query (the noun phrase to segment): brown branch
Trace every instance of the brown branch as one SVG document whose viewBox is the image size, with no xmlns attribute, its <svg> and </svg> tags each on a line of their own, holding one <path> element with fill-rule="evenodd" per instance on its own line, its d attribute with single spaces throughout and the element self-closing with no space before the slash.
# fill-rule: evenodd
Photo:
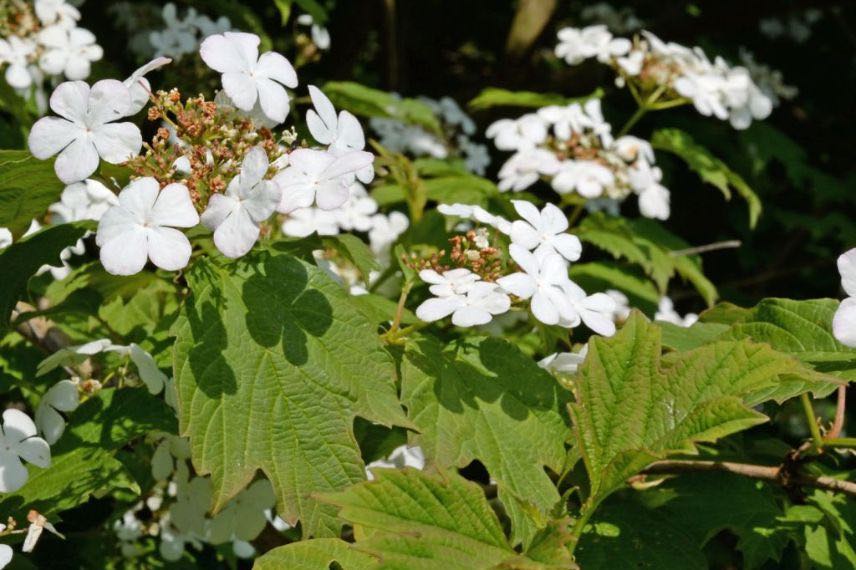
<svg viewBox="0 0 856 570">
<path fill-rule="evenodd" d="M 690 472 L 722 471 L 747 477 L 771 482 L 787 487 L 804 486 L 839 492 L 856 497 L 856 482 L 845 481 L 826 476 L 809 476 L 792 473 L 780 466 L 766 466 L 723 461 L 683 460 L 662 460 L 651 464 L 641 473 L 646 474 L 676 474 Z"/>
</svg>

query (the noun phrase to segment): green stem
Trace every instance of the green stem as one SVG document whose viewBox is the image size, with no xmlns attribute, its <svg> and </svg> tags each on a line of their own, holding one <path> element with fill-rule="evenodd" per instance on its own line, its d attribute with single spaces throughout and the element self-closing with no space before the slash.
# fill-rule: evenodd
<svg viewBox="0 0 856 570">
<path fill-rule="evenodd" d="M 647 106 L 643 105 L 638 107 L 636 111 L 625 124 L 618 133 L 618 137 L 626 135 L 635 124 L 646 114 L 648 110 Z"/>
<path fill-rule="evenodd" d="M 814 412 L 810 397 L 807 393 L 803 393 L 800 397 L 806 418 L 811 434 L 813 442 L 815 448 L 819 449 L 823 447 L 824 443 L 820 431 L 816 416 Z"/>
<path fill-rule="evenodd" d="M 569 545 L 570 554 L 573 555 L 576 548 L 582 536 L 585 526 L 587 525 L 590 518 L 598 507 L 599 503 L 590 503 L 591 499 L 583 504 L 583 505 L 571 531 L 572 539 Z"/>
<path fill-rule="evenodd" d="M 584 209 L 584 204 L 577 204 L 574 209 L 571 213 L 568 218 L 569 228 L 573 228 L 581 216 Z"/>
<path fill-rule="evenodd" d="M 856 438 L 852 437 L 844 437 L 842 438 L 830 438 L 822 440 L 825 447 L 852 448 L 856 448 Z"/>
<path fill-rule="evenodd" d="M 396 309 L 396 312 L 391 327 L 387 333 L 387 335 L 394 335 L 398 332 L 403 314 L 406 300 L 413 285 L 411 282 L 406 282 L 403 286 Z"/>
</svg>

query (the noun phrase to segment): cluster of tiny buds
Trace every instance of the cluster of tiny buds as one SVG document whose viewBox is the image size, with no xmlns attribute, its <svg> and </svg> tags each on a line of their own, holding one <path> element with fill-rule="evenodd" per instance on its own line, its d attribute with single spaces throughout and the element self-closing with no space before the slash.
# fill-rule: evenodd
<svg viewBox="0 0 856 570">
<path fill-rule="evenodd" d="M 283 156 L 297 137 L 296 132 L 287 132 L 283 139 L 284 144 L 278 144 L 271 129 L 257 126 L 250 118 L 240 115 L 230 107 L 206 100 L 202 95 L 184 100 L 177 89 L 153 93 L 147 117 L 152 121 L 162 121 L 166 126 L 159 128 L 150 143 L 144 143 L 144 153 L 127 163 L 135 176 L 153 176 L 164 186 L 177 181 L 185 184 L 197 209 L 203 211 L 210 195 L 224 191 L 229 180 L 238 173 L 243 158 L 252 147 L 261 146 L 266 152 L 271 163 Z M 183 161 L 180 168 L 177 160 Z"/>
<path fill-rule="evenodd" d="M 41 27 L 40 23 L 33 10 L 32 3 L 21 0 L 7 0 L 0 3 L 0 32 L 3 38 L 13 35 L 21 37 L 26 37 L 33 34 L 38 31 Z"/>
<path fill-rule="evenodd" d="M 452 237 L 449 241 L 452 245 L 450 256 L 451 261 L 458 267 L 463 267 L 482 277 L 483 280 L 493 282 L 502 275 L 502 266 L 499 256 L 499 250 L 491 246 L 488 239 L 489 235 L 485 227 L 472 230 L 469 230 L 466 234 Z"/>
</svg>

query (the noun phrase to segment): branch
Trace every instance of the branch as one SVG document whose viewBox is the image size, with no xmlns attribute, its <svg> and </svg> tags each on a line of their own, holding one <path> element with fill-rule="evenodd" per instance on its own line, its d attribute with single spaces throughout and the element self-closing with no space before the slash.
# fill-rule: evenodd
<svg viewBox="0 0 856 570">
<path fill-rule="evenodd" d="M 643 470 L 641 474 L 676 474 L 690 472 L 722 471 L 756 479 L 772 482 L 786 487 L 799 486 L 813 487 L 830 491 L 839 492 L 856 497 L 856 482 L 845 481 L 826 476 L 810 476 L 791 473 L 779 466 L 766 466 L 723 461 L 683 460 L 664 460 L 653 463 Z"/>
<path fill-rule="evenodd" d="M 846 409 L 846 397 L 847 387 L 846 385 L 838 386 L 836 411 L 834 421 L 832 426 L 826 437 L 828 439 L 835 439 L 839 437 L 843 429 Z"/>
<path fill-rule="evenodd" d="M 729 240 L 678 250 L 674 250 L 669 252 L 671 256 L 675 257 L 687 255 L 691 255 L 724 249 L 739 248 L 743 243 L 739 240 Z"/>
</svg>

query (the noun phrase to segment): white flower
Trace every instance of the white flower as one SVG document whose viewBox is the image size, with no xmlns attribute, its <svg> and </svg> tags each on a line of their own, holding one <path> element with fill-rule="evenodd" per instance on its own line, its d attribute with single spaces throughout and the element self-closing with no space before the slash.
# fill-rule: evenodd
<svg viewBox="0 0 856 570">
<path fill-rule="evenodd" d="M 565 376 L 576 375 L 579 365 L 583 363 L 587 355 L 588 349 L 587 343 L 576 353 L 570 352 L 554 353 L 544 358 L 538 362 L 538 365 L 554 374 Z"/>
<path fill-rule="evenodd" d="M 307 111 L 306 118 L 307 125 L 314 139 L 320 143 L 328 146 L 327 150 L 335 156 L 341 156 L 351 151 L 363 150 L 365 146 L 365 139 L 362 127 L 356 117 L 345 109 L 336 114 L 335 109 L 329 99 L 316 87 L 311 84 L 308 88 L 315 109 Z M 374 168 L 370 165 L 356 174 L 362 183 L 370 183 L 374 176 Z"/>
<path fill-rule="evenodd" d="M 481 282 L 466 283 L 466 277 L 464 283 L 452 284 L 451 289 L 456 290 L 466 289 L 466 293 L 457 293 L 450 295 L 443 295 L 426 300 L 417 309 L 416 314 L 423 321 L 432 322 L 446 317 L 451 314 L 453 324 L 462 327 L 470 327 L 489 323 L 494 316 L 507 312 L 510 307 L 510 298 L 500 287 L 493 283 Z M 432 285 L 431 289 L 434 293 L 436 287 L 445 291 L 446 284 Z M 443 274 L 444 278 L 448 274 L 458 270 L 452 270 Z"/>
<path fill-rule="evenodd" d="M 4 249 L 13 243 L 13 237 L 10 230 L 4 227 L 0 227 L 0 250 Z"/>
<path fill-rule="evenodd" d="M 420 470 L 424 469 L 425 463 L 425 458 L 424 453 L 419 446 L 410 447 L 405 444 L 394 449 L 386 459 L 380 459 L 369 463 L 366 467 L 366 474 L 369 480 L 373 480 L 374 476 L 371 470 L 374 468 L 390 468 L 401 469 L 408 467 Z"/>
<path fill-rule="evenodd" d="M 50 98 L 50 107 L 61 117 L 44 117 L 34 124 L 28 139 L 29 149 L 36 158 L 45 159 L 59 153 L 54 166 L 59 179 L 68 184 L 82 180 L 94 173 L 98 167 L 99 157 L 112 164 L 122 163 L 138 153 L 142 146 L 142 137 L 139 129 L 132 123 L 113 123 L 109 122 L 126 116 L 131 102 L 130 92 L 121 82 L 109 79 L 96 82 L 92 87 L 81 81 L 64 82 L 56 88 Z"/>
<path fill-rule="evenodd" d="M 314 233 L 321 235 L 337 235 L 339 232 L 339 227 L 335 211 L 322 210 L 319 208 L 310 207 L 293 210 L 282 224 L 281 229 L 285 235 L 295 237 L 306 237 Z"/>
<path fill-rule="evenodd" d="M 640 212 L 645 217 L 662 220 L 667 220 L 670 215 L 670 191 L 660 184 L 653 184 L 640 193 L 638 200 Z"/>
<path fill-rule="evenodd" d="M 365 232 L 371 230 L 374 224 L 373 218 L 378 208 L 377 202 L 372 197 L 368 196 L 363 186 L 358 183 L 354 183 L 350 188 L 350 198 L 338 209 L 334 213 L 338 224 L 341 229 L 347 231 L 354 231 Z"/>
<path fill-rule="evenodd" d="M 172 271 L 185 267 L 190 259 L 191 246 L 186 236 L 175 228 L 193 227 L 200 222 L 186 186 L 173 182 L 160 191 L 158 181 L 150 176 L 133 180 L 119 195 L 119 205 L 113 207 L 104 214 L 100 220 L 95 242 L 101 247 L 100 258 L 107 272 L 118 275 L 132 275 L 142 270 L 148 258 L 160 268 Z"/>
<path fill-rule="evenodd" d="M 603 292 L 610 297 L 615 302 L 615 308 L 612 317 L 615 322 L 625 322 L 631 313 L 631 309 L 628 297 L 620 291 L 613 289 L 609 289 Z"/>
<path fill-rule="evenodd" d="M 149 101 L 151 90 L 150 82 L 145 78 L 146 74 L 172 62 L 171 58 L 163 57 L 158 57 L 147 63 L 136 70 L 122 83 L 128 88 L 131 95 L 131 104 L 127 112 L 127 116 L 132 116 L 139 112 Z"/>
<path fill-rule="evenodd" d="M 44 439 L 37 437 L 36 427 L 32 420 L 24 413 L 15 409 L 8 409 L 3 412 L 2 434 L 0 432 L 0 492 L 7 493 L 16 491 L 24 485 L 28 478 L 28 470 L 22 463 L 22 459 L 39 467 L 44 468 L 49 467 L 51 462 L 49 445 Z"/>
<path fill-rule="evenodd" d="M 157 394 L 161 392 L 168 380 L 167 376 L 160 370 L 152 356 L 135 343 L 129 344 L 129 356 L 137 368 L 139 376 L 148 389 L 151 394 Z"/>
<path fill-rule="evenodd" d="M 509 249 L 512 258 L 523 271 L 499 278 L 497 282 L 505 291 L 522 299 L 531 299 L 530 306 L 533 315 L 540 321 L 549 325 L 559 324 L 563 320 L 573 321 L 578 316 L 564 287 L 569 282 L 566 263 L 558 254 L 547 254 L 540 259 L 524 248 L 516 244 L 510 244 Z"/>
<path fill-rule="evenodd" d="M 674 308 L 674 304 L 670 297 L 665 296 L 660 299 L 657 312 L 655 314 L 654 319 L 658 321 L 668 322 L 683 327 L 689 327 L 698 320 L 698 315 L 689 312 L 685 317 L 681 317 Z"/>
<path fill-rule="evenodd" d="M 567 160 L 562 162 L 559 170 L 552 182 L 552 186 L 558 193 L 563 194 L 575 191 L 582 196 L 588 198 L 600 197 L 604 192 L 606 188 L 614 184 L 615 178 L 612 171 L 598 162 L 590 160 Z"/>
<path fill-rule="evenodd" d="M 310 30 L 312 41 L 320 50 L 325 50 L 329 49 L 331 41 L 329 31 L 324 27 L 314 23 L 313 17 L 309 14 L 302 14 L 297 19 L 298 24 L 306 26 L 311 26 Z"/>
<path fill-rule="evenodd" d="M 368 233 L 369 240 L 371 249 L 376 255 L 380 256 L 386 253 L 390 247 L 409 226 L 409 218 L 401 212 L 393 211 L 389 215 L 377 214 L 372 217 L 372 226 Z"/>
<path fill-rule="evenodd" d="M 37 369 L 37 376 L 42 376 L 60 366 L 73 365 L 80 364 L 93 355 L 105 352 L 115 352 L 121 354 L 127 353 L 128 347 L 113 344 L 108 338 L 95 340 L 81 345 L 68 346 L 58 350 L 40 362 Z"/>
<path fill-rule="evenodd" d="M 79 406 L 79 394 L 77 384 L 70 380 L 62 380 L 49 389 L 43 396 L 35 413 L 35 423 L 47 443 L 52 445 L 58 441 L 64 431 L 65 425 L 65 419 L 59 412 L 71 412 Z"/>
<path fill-rule="evenodd" d="M 8 66 L 5 72 L 5 78 L 7 83 L 12 87 L 18 89 L 28 88 L 32 83 L 32 77 L 28 69 L 29 59 L 35 52 L 36 46 L 31 40 L 12 35 L 5 39 L 0 38 L 0 64 L 7 63 Z"/>
<path fill-rule="evenodd" d="M 512 202 L 517 212 L 525 220 L 518 220 L 512 223 L 510 236 L 513 243 L 517 244 L 529 250 L 535 250 L 536 255 L 545 255 L 549 253 L 557 253 L 569 261 L 577 261 L 582 253 L 582 244 L 576 236 L 565 233 L 569 226 L 567 218 L 560 208 L 548 202 L 540 212 L 531 202 L 520 200 L 513 200 Z"/>
<path fill-rule="evenodd" d="M 60 202 L 52 204 L 48 209 L 57 219 L 52 219 L 53 223 L 64 223 L 83 220 L 93 220 L 98 221 L 109 208 L 118 204 L 118 199 L 116 195 L 99 181 L 89 179 L 66 186 L 60 197 Z"/>
<path fill-rule="evenodd" d="M 69 80 L 82 80 L 89 76 L 92 62 L 100 60 L 103 56 L 103 49 L 97 45 L 95 36 L 89 31 L 83 28 L 73 28 L 69 29 L 61 25 L 55 25 L 39 31 L 38 42 L 45 48 L 39 60 L 39 66 L 48 74 L 55 75 L 64 74 Z"/>
<path fill-rule="evenodd" d="M 296 88 L 298 83 L 296 72 L 288 60 L 277 52 L 267 52 L 259 56 L 258 51 L 260 40 L 257 35 L 237 32 L 226 32 L 207 37 L 200 47 L 200 55 L 205 63 L 214 70 L 220 72 L 224 90 L 236 107 L 244 111 L 251 111 L 258 100 L 262 110 L 267 117 L 279 123 L 284 122 L 289 110 L 289 97 L 284 87 Z"/>
<path fill-rule="evenodd" d="M 515 153 L 505 162 L 498 173 L 500 181 L 498 187 L 501 192 L 510 190 L 516 192 L 522 191 L 538 181 L 541 175 L 555 175 L 560 166 L 560 162 L 552 152 L 541 148 L 532 148 Z"/>
<path fill-rule="evenodd" d="M 240 173 L 231 180 L 224 194 L 214 194 L 210 197 L 208 205 L 201 217 L 202 224 L 214 231 L 214 243 L 221 252 L 228 257 L 235 258 L 245 255 L 257 241 L 260 234 L 260 224 L 272 215 L 280 200 L 280 190 L 276 183 L 263 179 L 269 167 L 269 161 L 264 149 L 255 147 L 248 152 L 243 161 Z"/>
<path fill-rule="evenodd" d="M 560 326 L 570 328 L 578 326 L 582 322 L 595 333 L 605 336 L 612 336 L 616 330 L 613 315 L 616 309 L 616 302 L 608 295 L 604 293 L 596 293 L 588 296 L 583 289 L 568 279 L 562 286 L 573 306 L 573 315 L 569 318 L 564 318 L 559 322 Z"/>
<path fill-rule="evenodd" d="M 349 198 L 349 187 L 356 172 L 370 165 L 374 158 L 372 154 L 364 151 L 351 151 L 337 157 L 329 152 L 309 149 L 299 149 L 291 152 L 289 166 L 276 175 L 274 180 L 282 190 L 282 197 L 278 209 L 279 213 L 288 213 L 296 209 L 309 207 L 315 202 L 320 209 L 331 210 L 342 205 Z"/>
<path fill-rule="evenodd" d="M 530 149 L 544 142 L 548 135 L 548 123 L 538 114 L 531 113 L 522 116 L 517 119 L 501 119 L 491 124 L 486 131 L 486 136 L 493 139 L 497 150 L 519 150 Z"/>
<path fill-rule="evenodd" d="M 437 210 L 445 215 L 458 217 L 477 221 L 482 224 L 490 226 L 507 235 L 511 233 L 512 223 L 506 219 L 500 216 L 492 214 L 480 206 L 455 203 L 453 204 L 439 204 Z"/>
<path fill-rule="evenodd" d="M 0 547 L 0 569 L 5 568 L 11 561 L 13 557 L 13 550 L 10 546 L 6 544 L 2 544 Z M 0 523 L 0 531 L 5 530 L 6 525 Z"/>
<path fill-rule="evenodd" d="M 57 23 L 68 26 L 75 26 L 81 15 L 77 8 L 69 3 L 65 0 L 35 0 L 34 5 L 34 10 L 42 25 L 47 26 Z"/>
<path fill-rule="evenodd" d="M 260 479 L 251 484 L 248 488 L 242 491 L 223 508 L 210 522 L 207 538 L 213 544 L 220 544 L 236 538 L 245 541 L 255 539 L 264 528 L 267 522 L 265 511 L 274 507 L 276 499 L 271 483 L 266 479 Z"/>
<path fill-rule="evenodd" d="M 562 58 L 569 64 L 573 65 L 595 56 L 600 62 L 607 62 L 612 58 L 626 54 L 631 49 L 631 42 L 624 38 L 614 38 L 605 25 L 593 25 L 581 29 L 573 28 L 564 28 L 558 32 L 559 42 L 555 49 L 556 56 Z"/>
<path fill-rule="evenodd" d="M 837 264 L 841 278 L 842 287 L 849 297 L 842 301 L 834 316 L 832 326 L 834 336 L 844 345 L 856 348 L 856 247 L 839 256 Z"/>
<path fill-rule="evenodd" d="M 184 20 L 178 18 L 176 5 L 170 2 L 164 5 L 162 12 L 162 17 L 166 27 L 161 30 L 149 32 L 149 42 L 154 49 L 156 56 L 167 55 L 173 56 L 179 59 L 184 55 L 193 52 L 197 46 L 196 30 L 194 24 L 195 11 L 191 7 Z"/>
</svg>

